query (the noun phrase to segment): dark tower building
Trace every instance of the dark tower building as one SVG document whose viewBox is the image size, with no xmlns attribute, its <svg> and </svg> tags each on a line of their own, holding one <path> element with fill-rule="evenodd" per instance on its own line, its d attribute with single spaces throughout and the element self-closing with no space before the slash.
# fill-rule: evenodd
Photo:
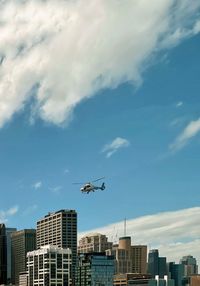
<svg viewBox="0 0 200 286">
<path fill-rule="evenodd" d="M 72 252 L 72 282 L 74 285 L 75 277 L 75 273 L 77 254 L 77 214 L 75 210 L 59 210 L 59 211 L 47 214 L 46 216 L 37 222 L 37 248 L 46 245 L 54 245 L 63 248 L 70 248 Z"/>
<path fill-rule="evenodd" d="M 159 253 L 157 249 L 152 249 L 154 250 L 150 250 L 148 256 L 148 273 L 152 275 L 153 279 L 154 278 L 156 274 L 157 276 L 159 271 L 158 272 L 159 258 L 158 260 L 159 256 Z"/>
<path fill-rule="evenodd" d="M 164 275 L 167 275 L 167 268 L 166 257 L 159 257 L 159 253 L 157 249 L 152 249 L 154 250 L 150 250 L 148 257 L 148 273 L 150 273 L 151 274 L 153 278 L 157 275 L 159 275 L 160 278 L 164 278 Z"/>
<path fill-rule="evenodd" d="M 11 276 L 12 284 L 19 285 L 19 274 L 20 272 L 24 272 L 26 271 L 27 257 L 26 259 L 27 252 L 32 251 L 36 249 L 36 230 L 34 229 L 24 229 L 24 230 L 13 232 L 11 235 L 11 249 L 12 267 L 12 271 Z"/>
<path fill-rule="evenodd" d="M 6 284 L 7 282 L 7 252 L 6 235 L 6 231 L 5 226 L 4 224 L 0 224 L 0 284 Z"/>
<path fill-rule="evenodd" d="M 7 284 L 10 284 L 11 282 L 11 234 L 16 231 L 18 230 L 15 228 L 6 228 L 6 232 L 7 246 Z"/>
</svg>

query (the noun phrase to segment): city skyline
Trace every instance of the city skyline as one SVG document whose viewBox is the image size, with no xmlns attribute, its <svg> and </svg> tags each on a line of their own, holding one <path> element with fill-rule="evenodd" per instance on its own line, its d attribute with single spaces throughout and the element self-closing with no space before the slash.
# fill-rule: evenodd
<svg viewBox="0 0 200 286">
<path fill-rule="evenodd" d="M 3 24 L 0 28 L 0 174 L 1 190 L 0 223 L 5 223 L 6 227 L 15 227 L 19 230 L 24 229 L 36 228 L 36 222 L 49 212 L 53 212 L 62 209 L 75 209 L 78 214 L 78 227 L 79 235 L 98 230 L 110 238 L 123 235 L 123 219 L 127 218 L 127 233 L 135 242 L 158 248 L 163 256 L 174 258 L 189 254 L 196 256 L 195 249 L 200 245 L 200 234 L 198 218 L 200 214 L 199 148 L 200 144 L 200 76 L 200 5 L 199 0 L 143 0 L 127 0 L 122 2 L 114 0 L 102 0 L 70 1 L 43 0 L 17 1 L 0 1 L 0 17 Z M 73 185 L 73 182 L 88 182 L 104 176 L 106 189 L 85 195 L 80 192 L 81 185 Z M 200 254 L 196 255 L 200 265 Z"/>
</svg>

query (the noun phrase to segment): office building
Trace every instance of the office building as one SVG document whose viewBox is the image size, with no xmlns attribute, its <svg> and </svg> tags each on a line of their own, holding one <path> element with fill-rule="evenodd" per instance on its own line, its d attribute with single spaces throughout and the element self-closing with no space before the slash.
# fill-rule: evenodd
<svg viewBox="0 0 200 286">
<path fill-rule="evenodd" d="M 104 235 L 99 233 L 91 233 L 93 234 L 89 234 L 83 237 L 79 240 L 78 253 L 82 253 L 97 252 L 104 252 L 108 249 L 112 248 L 112 242 L 108 242 L 108 238 Z"/>
<path fill-rule="evenodd" d="M 160 278 L 164 278 L 165 275 L 167 275 L 167 268 L 166 257 L 159 257 L 159 253 L 158 249 L 152 249 L 154 250 L 150 250 L 148 256 L 148 273 L 150 273 L 154 278 L 157 274 Z"/>
<path fill-rule="evenodd" d="M 113 284 L 115 286 L 126 286 L 130 284 L 130 281 L 137 281 L 138 285 L 140 283 L 143 285 L 148 285 L 148 281 L 151 279 L 151 275 L 147 274 L 128 273 L 127 273 L 123 274 L 118 274 L 114 275 L 114 279 Z"/>
<path fill-rule="evenodd" d="M 6 232 L 7 248 L 7 283 L 10 284 L 11 282 L 11 234 L 16 231 L 18 230 L 15 228 L 6 228 Z"/>
<path fill-rule="evenodd" d="M 71 250 L 66 248 L 64 249 L 56 246 L 50 245 L 46 245 L 37 250 L 33 251 L 27 253 L 27 261 L 28 283 L 29 286 L 36 286 L 40 285 L 45 286 L 70 286 L 71 284 L 70 270 L 72 261 L 71 260 L 71 254 L 72 254 Z"/>
<path fill-rule="evenodd" d="M 56 212 L 49 213 L 43 218 L 37 222 L 37 248 L 47 245 L 52 245 L 57 246 L 61 248 L 70 248 L 72 251 L 72 281 L 74 285 L 75 271 L 77 255 L 77 214 L 75 210 L 60 210 Z"/>
<path fill-rule="evenodd" d="M 147 269 L 146 270 L 147 258 L 147 246 L 145 245 L 136 245 L 132 246 L 131 243 L 131 237 L 127 236 L 125 237 L 121 237 L 119 240 L 119 244 L 115 245 L 110 249 L 105 251 L 107 255 L 113 255 L 115 258 L 115 274 L 126 273 L 140 273 L 145 274 Z"/>
<path fill-rule="evenodd" d="M 198 267 L 196 259 L 193 256 L 189 255 L 187 256 L 183 256 L 181 260 L 180 259 L 180 264 L 183 264 L 184 266 L 184 274 L 185 276 L 189 276 L 198 274 Z"/>
<path fill-rule="evenodd" d="M 12 262 L 11 275 L 12 284 L 19 285 L 19 274 L 26 271 L 26 258 L 27 252 L 31 251 L 35 249 L 36 249 L 36 233 L 35 229 L 24 229 L 24 230 L 13 232 L 11 235 L 11 258 Z"/>
<path fill-rule="evenodd" d="M 97 252 L 99 253 L 91 253 L 79 254 L 78 258 L 78 262 L 76 276 L 76 286 L 89 286 L 87 285 L 94 286 L 113 286 L 114 264 L 114 260 L 113 256 L 106 256 L 105 253 L 101 253 Z"/>
<path fill-rule="evenodd" d="M 7 248 L 6 235 L 6 231 L 5 224 L 0 224 L 0 285 L 2 284 L 6 284 L 7 282 Z"/>
<path fill-rule="evenodd" d="M 168 262 L 168 269 L 170 278 L 174 280 L 175 284 L 175 286 L 182 286 L 182 282 L 184 275 L 184 265 L 182 264 L 175 264 L 174 262 L 170 262 L 169 264 Z"/>
</svg>

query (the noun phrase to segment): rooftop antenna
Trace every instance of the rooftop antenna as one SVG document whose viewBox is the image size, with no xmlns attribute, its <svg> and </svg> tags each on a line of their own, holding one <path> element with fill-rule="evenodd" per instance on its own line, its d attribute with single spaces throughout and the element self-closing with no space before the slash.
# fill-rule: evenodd
<svg viewBox="0 0 200 286">
<path fill-rule="evenodd" d="M 124 237 L 126 237 L 126 217 L 124 220 Z"/>
</svg>

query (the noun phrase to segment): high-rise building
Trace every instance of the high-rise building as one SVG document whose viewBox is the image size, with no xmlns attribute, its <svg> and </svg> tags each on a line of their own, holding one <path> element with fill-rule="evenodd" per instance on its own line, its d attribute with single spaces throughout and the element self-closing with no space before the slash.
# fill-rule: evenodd
<svg viewBox="0 0 200 286">
<path fill-rule="evenodd" d="M 175 284 L 175 286 L 182 286 L 182 282 L 184 275 L 184 265 L 182 264 L 175 264 L 174 262 L 170 262 L 169 264 L 168 262 L 168 269 L 170 278 L 174 280 Z"/>
<path fill-rule="evenodd" d="M 6 231 L 5 224 L 0 224 L 0 285 L 2 284 L 6 284 L 7 282 L 7 248 L 6 235 Z"/>
<path fill-rule="evenodd" d="M 146 272 L 147 256 L 147 246 L 145 245 L 131 245 L 131 237 L 127 236 L 125 237 L 121 237 L 119 240 L 119 244 L 115 245 L 113 245 L 112 249 L 106 250 L 106 254 L 109 255 L 113 255 L 115 258 L 115 274 L 122 273 L 141 273 L 145 274 Z"/>
<path fill-rule="evenodd" d="M 7 283 L 10 284 L 11 282 L 11 234 L 16 231 L 18 230 L 15 228 L 6 228 L 6 232 L 7 246 Z"/>
<path fill-rule="evenodd" d="M 99 253 L 91 253 L 79 254 L 76 275 L 76 286 L 89 286 L 87 285 L 96 286 L 113 286 L 114 264 L 114 257 L 112 256 L 106 256 L 105 253 L 101 253 L 97 252 Z"/>
<path fill-rule="evenodd" d="M 27 257 L 28 259 L 27 263 L 28 275 L 28 286 L 36 286 L 40 285 L 45 286 L 70 286 L 71 284 L 70 270 L 71 266 L 71 250 L 66 248 L 65 249 L 50 245 L 46 245 L 37 250 L 27 253 Z"/>
<path fill-rule="evenodd" d="M 103 252 L 107 250 L 108 249 L 112 248 L 112 242 L 108 242 L 108 238 L 104 235 L 99 233 L 92 233 L 83 237 L 79 240 L 78 253 L 82 253 L 97 252 Z"/>
<path fill-rule="evenodd" d="M 77 252 L 77 214 L 75 210 L 60 210 L 55 212 L 47 214 L 44 218 L 40 219 L 37 223 L 37 248 L 47 245 L 52 245 L 57 246 L 63 248 L 70 248 L 72 251 L 72 281 L 74 285 Z"/>
<path fill-rule="evenodd" d="M 193 256 L 189 255 L 187 256 L 183 256 L 181 260 L 180 259 L 180 264 L 183 264 L 184 266 L 184 274 L 185 276 L 189 276 L 198 274 L 198 267 L 196 259 Z"/>
<path fill-rule="evenodd" d="M 157 274 L 160 278 L 164 278 L 165 275 L 167 275 L 167 268 L 166 257 L 159 257 L 159 253 L 158 249 L 152 249 L 154 250 L 150 250 L 148 256 L 148 273 L 150 273 L 154 278 Z"/>
<path fill-rule="evenodd" d="M 19 276 L 20 272 L 25 272 L 26 270 L 26 263 L 27 259 L 26 258 L 27 252 L 31 251 L 35 249 L 36 249 L 36 230 L 34 229 L 24 229 L 24 230 L 13 232 L 11 235 L 11 262 L 12 260 L 11 276 L 12 284 L 19 285 Z"/>
</svg>

